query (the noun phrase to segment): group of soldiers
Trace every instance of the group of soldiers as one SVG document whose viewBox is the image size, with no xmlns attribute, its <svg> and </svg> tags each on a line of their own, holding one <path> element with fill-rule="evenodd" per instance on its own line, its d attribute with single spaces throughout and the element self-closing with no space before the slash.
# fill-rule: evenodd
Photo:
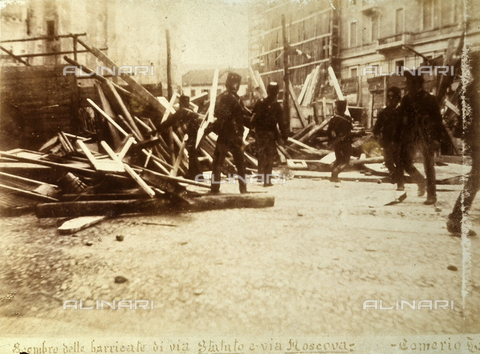
<svg viewBox="0 0 480 354">
<path fill-rule="evenodd" d="M 402 99 L 399 87 L 390 87 L 387 92 L 386 106 L 379 114 L 372 132 L 384 150 L 385 164 L 389 171 L 391 181 L 397 185 L 397 190 L 404 191 L 405 178 L 404 172 L 408 173 L 418 186 L 418 197 L 427 194 L 424 204 L 429 205 L 435 204 L 437 200 L 435 178 L 435 152 L 446 135 L 438 102 L 436 98 L 423 89 L 423 77 L 418 71 L 406 72 L 406 94 Z M 276 82 L 269 82 L 267 89 L 267 97 L 256 101 L 252 111 L 245 107 L 238 93 L 241 81 L 241 75 L 229 72 L 226 81 L 226 90 L 219 97 L 214 111 L 215 121 L 205 130 L 205 134 L 213 132 L 218 135 L 212 163 L 211 193 L 220 192 L 221 171 L 228 152 L 232 154 L 237 171 L 240 193 L 247 193 L 246 170 L 244 160 L 244 131 L 246 126 L 255 130 L 258 164 L 258 175 L 262 178 L 265 188 L 272 185 L 269 177 L 272 173 L 273 164 L 277 151 L 277 143 L 287 140 L 288 132 L 284 119 L 283 109 L 276 99 L 280 88 Z M 459 234 L 465 227 L 465 213 L 470 207 L 480 184 L 480 163 L 479 122 L 480 116 L 478 80 L 474 80 L 466 88 L 466 95 L 471 105 L 470 116 L 466 137 L 472 152 L 472 172 L 447 222 L 448 231 Z M 339 173 L 348 166 L 352 152 L 352 118 L 346 114 L 347 102 L 339 99 L 336 103 L 336 113 L 329 123 L 327 131 L 330 142 L 334 149 L 336 159 L 332 166 L 331 180 L 337 183 Z M 175 121 L 185 125 L 188 138 L 186 146 L 189 154 L 189 172 L 187 177 L 192 179 L 202 173 L 195 144 L 201 120 L 198 114 L 189 109 L 189 97 L 180 96 L 180 108 L 164 125 L 168 125 Z M 426 178 L 416 168 L 412 160 L 417 149 L 421 149 Z M 474 74 L 479 74 L 476 67 Z"/>
<path fill-rule="evenodd" d="M 402 99 L 399 87 L 390 87 L 387 91 L 387 104 L 385 109 L 381 111 L 374 127 L 373 132 L 384 150 L 385 164 L 390 173 L 391 180 L 397 184 L 397 190 L 403 191 L 405 181 L 404 172 L 408 173 L 418 186 L 418 195 L 423 196 L 427 191 L 427 198 L 424 204 L 429 205 L 433 204 L 437 201 L 436 193 L 434 159 L 435 151 L 440 147 L 440 142 L 446 138 L 439 106 L 435 97 L 423 89 L 423 78 L 419 72 L 406 72 L 406 83 L 407 93 Z M 422 153 L 426 178 L 417 170 L 413 163 L 413 157 L 417 147 Z"/>
<path fill-rule="evenodd" d="M 241 76 L 233 72 L 229 72 L 225 84 L 226 89 L 218 98 L 214 111 L 215 121 L 205 129 L 205 135 L 214 132 L 218 136 L 212 162 L 212 169 L 211 192 L 216 193 L 220 192 L 221 174 L 225 160 L 229 152 L 232 154 L 237 171 L 240 193 L 247 193 L 246 178 L 246 171 L 244 159 L 244 136 L 245 126 L 254 129 L 256 134 L 256 145 L 258 161 L 258 174 L 265 187 L 272 186 L 271 179 L 274 160 L 277 153 L 277 141 L 282 138 L 286 140 L 289 135 L 284 121 L 283 110 L 277 99 L 279 88 L 277 82 L 270 82 L 267 88 L 267 97 L 257 101 L 252 111 L 245 107 L 243 102 L 238 93 L 241 82 Z M 195 145 L 199 128 L 201 124 L 200 115 L 192 111 L 189 107 L 189 96 L 181 95 L 179 101 L 179 110 L 161 125 L 161 130 L 175 124 L 185 125 L 188 137 L 186 145 L 189 157 L 189 170 L 186 177 L 192 179 L 202 173 Z"/>
</svg>

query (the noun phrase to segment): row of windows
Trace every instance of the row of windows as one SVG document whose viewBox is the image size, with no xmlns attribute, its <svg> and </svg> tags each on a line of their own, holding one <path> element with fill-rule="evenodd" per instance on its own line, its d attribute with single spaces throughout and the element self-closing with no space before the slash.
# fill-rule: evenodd
<svg viewBox="0 0 480 354">
<path fill-rule="evenodd" d="M 331 36 L 320 38 L 313 41 L 310 41 L 294 47 L 302 52 L 302 54 L 290 55 L 289 60 L 290 66 L 295 66 L 305 64 L 314 60 L 320 60 L 329 58 L 331 55 Z M 279 50 L 260 56 L 259 58 L 261 65 L 271 70 L 283 68 L 283 52 Z"/>
<path fill-rule="evenodd" d="M 445 26 L 455 25 L 457 18 L 455 1 L 423 0 L 421 9 L 422 13 L 422 30 L 429 30 Z M 358 29 L 361 28 L 363 33 L 362 41 L 365 45 L 379 39 L 380 22 L 383 18 L 375 11 L 371 16 L 365 16 L 363 26 L 360 26 L 356 21 L 350 22 L 348 46 L 353 47 L 360 45 L 358 34 Z M 405 12 L 403 8 L 399 8 L 395 10 L 395 17 L 393 25 L 395 34 L 401 34 L 405 32 Z"/>
<path fill-rule="evenodd" d="M 300 42 L 326 34 L 330 33 L 330 12 L 326 12 L 319 15 L 291 25 L 287 27 L 287 40 L 290 42 Z M 282 28 L 278 28 L 265 34 L 259 38 L 263 52 L 273 50 L 283 46 Z"/>
</svg>

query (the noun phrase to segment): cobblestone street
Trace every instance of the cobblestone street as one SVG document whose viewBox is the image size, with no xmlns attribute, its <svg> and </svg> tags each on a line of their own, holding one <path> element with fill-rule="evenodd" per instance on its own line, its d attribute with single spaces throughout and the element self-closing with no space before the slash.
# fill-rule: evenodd
<svg viewBox="0 0 480 354">
<path fill-rule="evenodd" d="M 439 185 L 437 206 L 423 206 L 424 198 L 416 197 L 416 186 L 407 185 L 408 198 L 402 203 L 384 207 L 385 202 L 395 196 L 394 185 L 362 182 L 343 182 L 336 185 L 325 180 L 305 179 L 288 179 L 284 185 L 276 185 L 267 191 L 276 197 L 275 207 L 263 209 L 238 209 L 152 216 L 123 216 L 105 221 L 71 236 L 58 235 L 56 219 L 38 219 L 32 215 L 0 219 L 2 255 L 0 269 L 0 330 L 3 335 L 69 335 L 76 334 L 181 335 L 197 334 L 234 335 L 359 335 L 447 334 L 480 333 L 480 304 L 479 237 L 470 238 L 463 252 L 461 238 L 449 236 L 444 223 L 460 190 L 459 185 Z M 95 305 L 94 300 L 116 301 L 128 299 L 153 301 L 154 309 L 87 310 L 61 309 L 65 300 L 82 300 L 84 307 Z M 388 310 L 362 309 L 366 300 L 382 301 L 383 307 L 395 306 L 396 300 L 448 300 L 448 309 L 396 309 Z M 472 228 L 480 233 L 480 205 L 477 198 L 471 213 Z M 224 185 L 221 191 L 237 193 L 237 185 Z M 466 278 L 465 308 L 462 303 L 462 277 Z M 249 185 L 250 192 L 266 192 L 261 186 Z M 127 279 L 123 284 L 114 282 L 119 275 Z M 124 242 L 116 241 L 116 235 L 124 235 Z"/>
</svg>

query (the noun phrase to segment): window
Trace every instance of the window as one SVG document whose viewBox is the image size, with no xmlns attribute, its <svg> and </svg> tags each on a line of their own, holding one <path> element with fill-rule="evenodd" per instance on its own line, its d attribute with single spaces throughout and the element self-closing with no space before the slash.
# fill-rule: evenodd
<svg viewBox="0 0 480 354">
<path fill-rule="evenodd" d="M 47 21 L 47 36 L 54 36 L 55 34 L 55 21 Z"/>
<path fill-rule="evenodd" d="M 433 5 L 432 0 L 423 0 L 423 28 L 426 29 L 431 29 L 433 26 Z"/>
<path fill-rule="evenodd" d="M 404 60 L 399 60 L 395 61 L 395 68 L 398 68 L 396 67 L 400 68 L 404 66 Z"/>
<path fill-rule="evenodd" d="M 442 2 L 439 0 L 434 0 L 433 3 L 433 16 L 434 22 L 433 24 L 434 28 L 439 28 L 441 25 L 441 12 Z M 443 1 L 444 5 L 447 5 L 446 2 Z"/>
<path fill-rule="evenodd" d="M 350 24 L 350 47 L 356 47 L 357 45 L 357 25 L 356 21 Z"/>
<path fill-rule="evenodd" d="M 371 17 L 371 38 L 372 42 L 378 40 L 379 23 L 379 19 L 378 15 L 375 15 Z"/>
<path fill-rule="evenodd" d="M 441 14 L 442 12 L 442 18 L 441 20 L 442 26 L 454 24 L 455 12 L 455 2 L 453 1 L 451 2 L 446 2 L 442 3 Z"/>
<path fill-rule="evenodd" d="M 358 70 L 355 66 L 355 68 L 351 68 L 350 71 L 350 77 L 352 78 L 356 78 L 358 75 Z"/>
<path fill-rule="evenodd" d="M 191 97 L 195 97 L 196 93 L 196 92 L 193 88 L 191 91 Z"/>
<path fill-rule="evenodd" d="M 404 30 L 404 20 L 403 9 L 398 9 L 396 10 L 395 29 L 395 34 L 403 34 Z"/>
</svg>

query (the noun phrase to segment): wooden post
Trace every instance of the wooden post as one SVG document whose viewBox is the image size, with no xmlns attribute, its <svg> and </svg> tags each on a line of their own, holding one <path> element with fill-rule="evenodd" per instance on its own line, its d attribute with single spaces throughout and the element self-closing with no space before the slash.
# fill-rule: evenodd
<svg viewBox="0 0 480 354">
<path fill-rule="evenodd" d="M 73 35 L 73 45 L 74 59 L 76 62 L 77 58 L 77 36 L 75 35 Z"/>
<path fill-rule="evenodd" d="M 290 80 L 289 77 L 289 73 L 288 60 L 289 56 L 288 52 L 289 48 L 286 32 L 285 15 L 282 14 L 281 20 L 282 26 L 282 30 L 284 50 L 284 83 L 283 92 L 284 90 L 283 99 L 283 103 L 284 117 L 287 129 L 290 130 L 290 118 L 289 97 L 289 88 L 288 90 Z"/>
<path fill-rule="evenodd" d="M 172 96 L 173 92 L 172 88 L 171 71 L 171 53 L 170 38 L 169 31 L 167 28 L 166 32 L 166 36 L 167 54 L 167 83 L 168 98 L 169 100 Z"/>
</svg>

